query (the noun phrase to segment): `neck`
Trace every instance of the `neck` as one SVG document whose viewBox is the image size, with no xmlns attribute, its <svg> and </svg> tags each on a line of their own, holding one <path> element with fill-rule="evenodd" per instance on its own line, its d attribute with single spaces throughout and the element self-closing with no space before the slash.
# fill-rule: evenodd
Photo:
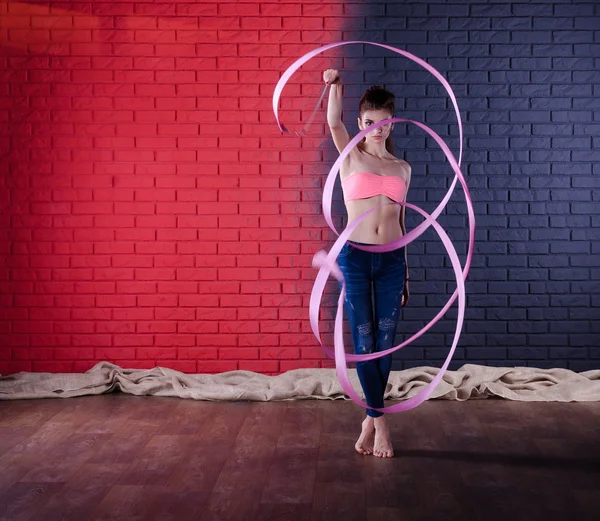
<svg viewBox="0 0 600 521">
<path fill-rule="evenodd" d="M 364 151 L 369 154 L 382 159 L 388 157 L 389 155 L 384 142 L 375 143 L 371 142 L 365 142 L 362 146 Z"/>
</svg>

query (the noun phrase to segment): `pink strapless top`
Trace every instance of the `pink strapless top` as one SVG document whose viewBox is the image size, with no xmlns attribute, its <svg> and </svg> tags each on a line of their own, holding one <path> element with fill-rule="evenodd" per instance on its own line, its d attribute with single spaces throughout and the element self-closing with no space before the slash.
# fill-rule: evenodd
<svg viewBox="0 0 600 521">
<path fill-rule="evenodd" d="M 344 201 L 368 198 L 378 195 L 384 195 L 397 202 L 403 201 L 405 197 L 407 188 L 405 182 L 401 177 L 393 176 L 384 176 L 375 174 L 368 172 L 358 172 L 342 180 L 342 188 L 344 196 Z"/>
</svg>

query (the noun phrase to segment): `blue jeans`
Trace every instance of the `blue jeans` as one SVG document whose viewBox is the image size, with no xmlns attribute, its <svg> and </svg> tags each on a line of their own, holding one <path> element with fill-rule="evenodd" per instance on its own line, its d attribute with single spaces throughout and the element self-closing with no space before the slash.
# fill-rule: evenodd
<svg viewBox="0 0 600 521">
<path fill-rule="evenodd" d="M 405 247 L 388 252 L 377 253 L 364 251 L 353 246 L 349 241 L 343 247 L 337 260 L 346 282 L 345 310 L 351 326 L 355 354 L 365 354 L 385 350 L 394 346 L 395 333 L 400 311 L 405 280 Z M 387 355 L 377 359 L 356 363 L 358 377 L 364 392 L 367 404 L 372 407 L 381 408 L 385 405 L 383 399 L 391 369 L 392 355 Z M 367 416 L 380 417 L 382 412 L 367 409 Z"/>
</svg>

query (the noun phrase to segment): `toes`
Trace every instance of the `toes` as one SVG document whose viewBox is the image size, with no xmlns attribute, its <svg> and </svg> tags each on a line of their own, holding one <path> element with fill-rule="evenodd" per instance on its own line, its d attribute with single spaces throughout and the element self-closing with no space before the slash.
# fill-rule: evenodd
<svg viewBox="0 0 600 521">
<path fill-rule="evenodd" d="M 374 450 L 373 453 L 376 457 L 385 458 L 392 458 L 393 456 L 393 451 L 388 451 Z"/>
<path fill-rule="evenodd" d="M 355 448 L 357 452 L 364 455 L 368 455 L 371 454 L 370 450 L 359 445 L 355 445 Z"/>
</svg>

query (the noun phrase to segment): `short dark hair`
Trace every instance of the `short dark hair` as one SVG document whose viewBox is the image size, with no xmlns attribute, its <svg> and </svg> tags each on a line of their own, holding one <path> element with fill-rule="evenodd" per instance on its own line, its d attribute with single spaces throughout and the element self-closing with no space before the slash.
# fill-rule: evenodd
<svg viewBox="0 0 600 521">
<path fill-rule="evenodd" d="M 373 85 L 364 92 L 359 103 L 359 117 L 367 110 L 386 110 L 390 112 L 393 118 L 395 111 L 395 95 L 380 85 Z"/>
</svg>

